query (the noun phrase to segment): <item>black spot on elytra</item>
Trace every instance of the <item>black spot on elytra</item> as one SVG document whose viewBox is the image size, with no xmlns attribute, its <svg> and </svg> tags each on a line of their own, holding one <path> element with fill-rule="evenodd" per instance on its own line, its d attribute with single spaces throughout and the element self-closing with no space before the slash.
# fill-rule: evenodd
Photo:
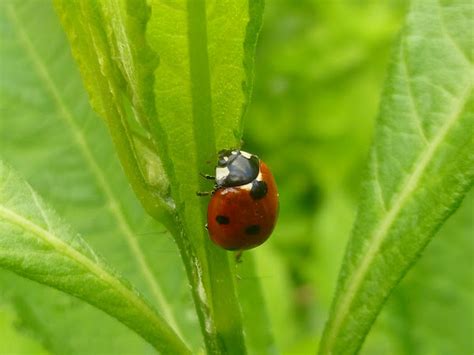
<svg viewBox="0 0 474 355">
<path fill-rule="evenodd" d="M 230 223 L 230 221 L 228 217 L 227 216 L 219 215 L 215 217 L 217 218 L 216 219 L 217 223 L 221 224 L 225 224 L 225 225 Z"/>
<path fill-rule="evenodd" d="M 258 225 L 250 225 L 252 226 L 248 226 L 245 230 L 245 233 L 249 235 L 255 235 L 259 233 L 260 231 L 260 226 Z"/>
<path fill-rule="evenodd" d="M 264 197 L 267 193 L 268 190 L 267 185 L 264 181 L 253 180 L 252 187 L 250 193 L 251 197 L 255 199 L 260 199 Z"/>
</svg>

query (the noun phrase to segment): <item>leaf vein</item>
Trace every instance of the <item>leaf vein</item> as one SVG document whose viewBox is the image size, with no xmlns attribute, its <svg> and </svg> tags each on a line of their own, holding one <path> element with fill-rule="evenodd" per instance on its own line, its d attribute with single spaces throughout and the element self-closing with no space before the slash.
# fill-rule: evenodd
<svg viewBox="0 0 474 355">
<path fill-rule="evenodd" d="M 405 43 L 402 43 L 400 47 L 401 47 L 401 56 L 400 54 L 402 64 L 401 64 L 407 91 L 410 104 L 411 105 L 412 113 L 417 130 L 424 144 L 427 145 L 428 141 L 423 128 L 422 123 L 421 117 L 419 113 L 415 97 L 413 91 L 411 78 L 408 67 L 408 63 L 406 45 Z"/>
<path fill-rule="evenodd" d="M 400 191 L 394 199 L 394 202 L 388 212 L 368 239 L 368 243 L 369 247 L 366 253 L 366 257 L 360 262 L 359 267 L 355 269 L 353 276 L 349 279 L 347 288 L 337 306 L 332 327 L 329 331 L 326 344 L 326 349 L 331 349 L 341 326 L 349 314 L 350 307 L 361 284 L 388 232 L 396 218 L 415 189 L 423 173 L 428 166 L 436 151 L 450 131 L 455 126 L 465 107 L 472 89 L 472 81 L 467 85 L 458 102 L 444 124 L 439 130 L 432 140 L 430 144 L 426 146 L 413 166 L 413 169 L 407 178 Z"/>
<path fill-rule="evenodd" d="M 467 55 L 457 42 L 453 37 L 452 33 L 449 31 L 444 18 L 443 11 L 441 11 L 442 7 L 443 7 L 439 0 L 436 0 L 437 6 L 438 15 L 440 20 L 441 26 L 442 31 L 445 36 L 455 48 L 457 52 L 459 52 L 464 60 L 471 66 L 473 65 L 472 61 L 469 59 Z"/>
<path fill-rule="evenodd" d="M 48 218 L 44 212 L 43 208 L 41 207 L 36 194 L 32 188 L 28 185 L 29 190 L 34 203 L 40 212 L 43 219 L 46 224 L 47 228 L 48 231 L 52 231 L 52 228 Z"/>
<path fill-rule="evenodd" d="M 385 214 L 387 212 L 387 208 L 382 188 L 380 181 L 379 173 L 378 154 L 376 148 L 377 147 L 374 147 L 373 152 L 373 164 L 374 174 L 375 188 L 377 197 L 379 200 L 382 208 Z"/>
<path fill-rule="evenodd" d="M 132 291 L 127 289 L 124 285 L 108 272 L 102 268 L 92 260 L 57 237 L 52 233 L 40 227 L 28 219 L 5 207 L 0 204 L 0 215 L 6 220 L 31 233 L 48 245 L 55 249 L 60 255 L 64 255 L 73 262 L 89 272 L 118 292 L 127 301 L 132 304 L 151 320 L 161 325 L 161 320 L 157 318 L 154 311 L 140 299 Z"/>
<path fill-rule="evenodd" d="M 76 123 L 71 112 L 61 98 L 59 91 L 55 84 L 27 34 L 22 27 L 12 5 L 8 3 L 7 7 L 9 16 L 14 26 L 16 27 L 20 43 L 24 47 L 25 51 L 30 58 L 41 80 L 51 95 L 61 114 L 60 116 L 71 130 L 75 141 L 78 147 L 97 182 L 98 186 L 103 192 L 108 203 L 106 204 L 116 220 L 121 231 L 130 248 L 147 283 L 167 317 L 171 314 L 170 307 L 165 300 L 161 289 L 154 279 L 153 274 L 145 258 L 137 241 L 137 237 L 133 232 L 124 215 L 115 196 L 107 183 L 105 176 L 89 148 L 82 132 Z M 171 318 L 169 322 L 173 322 L 173 318 Z"/>
</svg>

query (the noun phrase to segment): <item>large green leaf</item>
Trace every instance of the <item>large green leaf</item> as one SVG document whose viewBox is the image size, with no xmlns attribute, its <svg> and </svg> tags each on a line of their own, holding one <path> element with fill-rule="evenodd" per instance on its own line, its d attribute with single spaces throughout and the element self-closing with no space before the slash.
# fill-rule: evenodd
<svg viewBox="0 0 474 355">
<path fill-rule="evenodd" d="M 52 211 L 44 203 L 28 184 L 2 162 L 0 164 L 0 266 L 23 276 L 53 287 L 85 300 L 115 317 L 134 330 L 153 345 L 158 350 L 165 352 L 186 353 L 188 350 L 186 346 L 166 323 L 140 295 L 105 264 L 97 254 Z"/>
<path fill-rule="evenodd" d="M 184 281 L 185 275 L 174 244 L 162 226 L 146 216 L 131 192 L 115 157 L 115 153 L 101 121 L 92 113 L 58 21 L 49 3 L 41 1 L 2 2 L 1 21 L 1 43 L 0 88 L 1 92 L 0 151 L 32 184 L 91 245 L 146 295 L 179 334 L 187 333 L 186 339 L 195 346 L 200 342 L 199 332 L 189 330 L 198 326 L 195 317 L 189 316 L 193 306 Z M 26 331 L 41 339 L 48 348 L 60 353 L 78 353 L 114 351 L 134 352 L 138 349 L 151 350 L 140 338 L 116 321 L 91 307 L 66 295 L 25 280 L 7 272 L 0 272 L 0 286 L 6 299 L 11 301 Z"/>
<path fill-rule="evenodd" d="M 155 72 L 155 93 L 158 118 L 167 135 L 169 147 L 168 152 L 174 167 L 174 195 L 185 229 L 198 253 L 198 258 L 205 261 L 202 265 L 205 277 L 215 283 L 209 291 L 210 311 L 215 313 L 214 321 L 228 351 L 242 352 L 238 316 L 229 316 L 229 311 L 235 313 L 239 307 L 233 294 L 233 279 L 230 275 L 227 256 L 210 243 L 203 225 L 207 200 L 198 201 L 194 196 L 197 190 L 208 190 L 212 187 L 203 180 L 199 181 L 199 172 L 211 172 L 209 162 L 214 160 L 218 150 L 240 145 L 242 118 L 250 94 L 251 80 L 251 63 L 256 36 L 258 32 L 262 9 L 261 2 L 241 1 L 223 1 L 207 3 L 203 1 L 190 1 L 171 5 L 165 2 L 151 1 L 152 14 L 147 32 L 150 45 L 160 56 L 160 64 Z M 253 294 L 259 290 L 257 281 L 251 293 L 241 293 L 241 297 L 254 298 Z M 261 307 L 255 315 L 265 325 Z M 246 333 L 249 338 L 259 334 L 248 329 Z"/>
<path fill-rule="evenodd" d="M 144 39 L 131 37 L 140 35 L 146 20 L 146 9 L 141 1 L 129 1 L 133 7 L 134 15 L 127 15 L 127 1 L 96 2 L 68 1 L 55 1 L 56 8 L 72 46 L 72 52 L 80 68 L 85 86 L 88 90 L 92 106 L 108 125 L 120 159 L 132 187 L 142 203 L 152 216 L 167 223 L 172 223 L 172 204 L 169 200 L 169 183 L 158 156 L 155 151 L 157 144 L 163 145 L 162 140 L 150 140 L 150 118 L 153 118 L 153 103 L 143 86 L 150 82 L 144 77 L 150 77 L 157 62 L 151 54 L 147 55 L 146 47 L 141 48 L 144 53 L 133 51 L 132 41 L 136 40 L 138 47 Z M 132 104 L 133 118 L 129 113 L 128 99 Z M 138 23 L 142 27 L 132 25 L 136 15 Z M 148 68 L 139 65 L 148 62 Z M 155 130 L 161 133 L 161 129 Z"/>
<path fill-rule="evenodd" d="M 146 210 L 155 218 L 165 224 L 174 236 L 187 271 L 208 351 L 245 351 L 240 310 L 227 254 L 211 243 L 203 227 L 206 199 L 197 199 L 195 191 L 212 188 L 198 175 L 211 167 L 205 163 L 215 159 L 217 150 L 238 145 L 242 132 L 242 118 L 250 95 L 253 51 L 262 15 L 262 2 L 243 2 L 237 1 L 215 2 L 195 1 L 181 2 L 151 1 L 148 7 L 145 1 L 137 0 L 103 2 L 63 1 L 57 0 L 55 4 L 95 109 L 107 123 L 123 166 L 131 184 Z M 258 286 L 250 296 L 258 291 Z"/>
<path fill-rule="evenodd" d="M 364 354 L 396 353 L 401 354 L 471 354 L 474 350 L 474 340 L 471 335 L 474 331 L 474 281 L 472 277 L 472 256 L 474 252 L 474 244 L 472 240 L 472 232 L 474 228 L 474 190 L 471 189 L 459 209 L 443 226 L 433 241 L 428 245 L 419 262 L 396 288 L 377 320 L 362 349 Z"/>
<path fill-rule="evenodd" d="M 353 353 L 358 350 L 382 306 L 393 288 L 416 260 L 433 235 L 460 203 L 473 182 L 474 172 L 474 110 L 472 48 L 473 40 L 468 29 L 472 24 L 472 7 L 469 1 L 414 1 L 408 13 L 405 28 L 396 48 L 383 97 L 367 174 L 362 189 L 358 216 L 346 253 L 341 271 L 331 314 L 327 324 L 320 349 L 320 353 Z"/>
</svg>

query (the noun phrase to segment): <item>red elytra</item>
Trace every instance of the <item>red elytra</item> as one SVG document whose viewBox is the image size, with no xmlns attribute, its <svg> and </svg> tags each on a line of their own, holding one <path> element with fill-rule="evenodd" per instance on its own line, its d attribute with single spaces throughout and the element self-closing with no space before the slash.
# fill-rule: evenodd
<svg viewBox="0 0 474 355">
<path fill-rule="evenodd" d="M 266 192 L 263 196 L 253 197 L 251 193 L 252 182 L 244 185 L 225 187 L 218 187 L 214 192 L 208 206 L 207 227 L 212 241 L 223 248 L 229 250 L 244 250 L 253 248 L 265 242 L 271 234 L 275 226 L 278 215 L 279 205 L 277 187 L 273 175 L 263 161 L 259 160 L 259 170 L 258 181 L 266 183 Z"/>
</svg>

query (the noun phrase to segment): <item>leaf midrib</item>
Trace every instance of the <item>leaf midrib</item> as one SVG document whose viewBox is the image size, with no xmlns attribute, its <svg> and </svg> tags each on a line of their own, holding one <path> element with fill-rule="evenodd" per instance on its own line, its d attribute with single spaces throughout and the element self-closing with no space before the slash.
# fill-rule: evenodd
<svg viewBox="0 0 474 355">
<path fill-rule="evenodd" d="M 207 263 L 208 279 L 206 283 L 207 288 L 199 288 L 203 284 L 198 284 L 198 296 L 203 303 L 210 301 L 210 312 L 213 317 L 209 317 L 206 309 L 203 315 L 208 318 L 203 320 L 204 337 L 208 352 L 221 352 L 242 353 L 246 352 L 239 305 L 236 297 L 234 281 L 230 268 L 227 254 L 213 246 L 208 238 L 201 238 L 205 255 L 201 259 L 201 263 Z M 211 75 L 209 66 L 207 17 L 206 8 L 206 0 L 187 0 L 187 30 L 189 65 L 193 135 L 195 141 L 196 155 L 196 172 L 205 172 L 208 167 L 205 162 L 216 156 L 216 142 L 214 122 L 212 111 Z M 200 219 L 204 221 L 207 208 L 207 200 L 201 199 L 199 208 Z M 198 183 L 201 190 L 209 188 L 203 178 Z M 198 280 L 203 281 L 202 276 L 198 268 Z M 200 236 L 204 236 L 201 231 Z"/>
<path fill-rule="evenodd" d="M 391 208 L 387 212 L 379 225 L 368 240 L 370 245 L 368 250 L 358 269 L 355 270 L 347 288 L 337 308 L 338 313 L 335 314 L 332 328 L 328 333 L 326 345 L 326 350 L 331 348 L 336 339 L 336 335 L 340 332 L 338 330 L 348 315 L 348 312 L 358 290 L 361 285 L 366 273 L 373 261 L 390 228 L 406 202 L 416 188 L 421 177 L 431 161 L 436 151 L 442 143 L 450 131 L 455 125 L 461 115 L 470 95 L 473 83 L 471 79 L 465 89 L 457 105 L 448 119 L 439 131 L 430 144 L 426 145 L 424 150 L 420 157 L 414 164 L 415 168 L 406 181 L 394 200 Z"/>
<path fill-rule="evenodd" d="M 0 216 L 10 223 L 30 232 L 57 251 L 61 255 L 65 256 L 73 262 L 97 277 L 97 279 L 109 286 L 138 310 L 159 329 L 167 328 L 166 324 L 156 314 L 156 313 L 133 292 L 126 287 L 112 275 L 107 272 L 91 259 L 70 246 L 52 233 L 42 228 L 30 220 L 18 214 L 14 211 L 0 204 Z"/>
<path fill-rule="evenodd" d="M 7 11 L 12 23 L 17 31 L 19 40 L 32 62 L 34 67 L 45 86 L 50 93 L 57 106 L 62 114 L 60 116 L 71 130 L 76 143 L 100 188 L 103 192 L 107 201 L 107 206 L 118 223 L 119 228 L 133 254 L 146 281 L 157 301 L 169 321 L 174 324 L 176 331 L 180 333 L 179 329 L 172 315 L 171 307 L 164 298 L 162 290 L 155 280 L 148 264 L 143 254 L 135 236 L 122 211 L 117 200 L 114 195 L 107 182 L 104 175 L 89 148 L 82 132 L 75 122 L 73 116 L 61 98 L 58 90 L 49 73 L 28 36 L 22 27 L 19 19 L 12 4 L 8 2 L 7 7 Z"/>
<path fill-rule="evenodd" d="M 192 124 L 196 155 L 196 171 L 202 171 L 202 162 L 207 161 L 206 152 L 215 152 L 215 144 L 214 127 L 212 118 L 209 64 L 207 48 L 207 31 L 205 19 L 205 0 L 187 0 L 187 34 L 189 59 L 190 88 L 192 111 Z M 215 311 L 212 302 L 212 290 L 209 290 L 203 276 L 204 265 L 199 265 L 207 260 L 210 264 L 214 260 L 207 255 L 205 260 L 201 259 L 198 264 L 193 265 L 196 284 L 193 291 L 197 300 L 199 314 L 206 348 L 211 352 L 218 352 L 219 348 L 216 333 Z M 201 207 L 199 211 L 202 220 L 204 201 L 201 201 Z M 201 189 L 203 182 L 199 180 Z M 187 239 L 192 236 L 182 236 Z M 193 259 L 185 261 L 189 263 Z"/>
</svg>

